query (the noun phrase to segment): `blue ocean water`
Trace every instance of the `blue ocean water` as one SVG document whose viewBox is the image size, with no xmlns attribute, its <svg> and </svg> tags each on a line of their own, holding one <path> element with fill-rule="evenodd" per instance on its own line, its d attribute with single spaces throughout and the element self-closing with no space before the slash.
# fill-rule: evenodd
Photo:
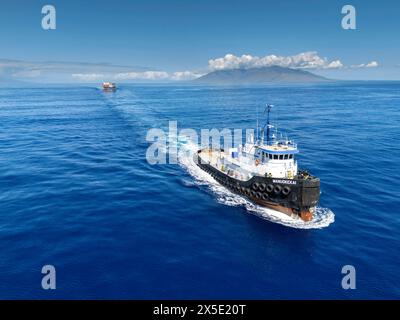
<svg viewBox="0 0 400 320">
<path fill-rule="evenodd" d="M 0 89 L 0 298 L 149 299 L 168 298 L 175 299 L 204 298 L 310 299 L 400 298 L 399 252 L 400 244 L 399 189 L 400 82 L 366 82 L 302 87 L 222 88 L 179 86 L 123 86 L 114 93 L 105 93 L 95 87 L 75 87 Z M 321 208 L 331 213 L 331 220 L 319 228 L 304 229 L 261 218 L 247 204 L 197 176 L 194 168 L 184 164 L 150 165 L 145 156 L 149 144 L 145 138 L 149 128 L 167 128 L 169 120 L 178 121 L 178 128 L 254 128 L 256 108 L 268 102 L 275 105 L 274 118 L 300 146 L 299 164 L 321 178 Z M 41 267 L 47 264 L 55 265 L 57 272 L 57 289 L 46 291 L 41 288 Z M 341 269 L 345 264 L 356 267 L 356 290 L 343 290 Z"/>
</svg>

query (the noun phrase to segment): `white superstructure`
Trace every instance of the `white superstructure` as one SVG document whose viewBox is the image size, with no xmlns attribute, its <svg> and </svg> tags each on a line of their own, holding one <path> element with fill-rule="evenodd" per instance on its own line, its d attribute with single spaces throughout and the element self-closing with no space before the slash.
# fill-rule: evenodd
<svg viewBox="0 0 400 320">
<path fill-rule="evenodd" d="M 296 146 L 289 141 L 276 141 L 269 144 L 257 144 L 249 142 L 242 146 L 235 148 L 231 148 L 228 152 L 212 150 L 203 153 L 203 160 L 207 161 L 212 165 L 227 174 L 240 180 L 249 180 L 254 176 L 258 176 L 278 178 L 293 179 L 297 174 L 297 161 L 295 161 L 294 156 L 298 151 Z"/>
<path fill-rule="evenodd" d="M 267 125 L 267 138 L 264 142 L 263 130 L 261 130 L 262 134 L 260 139 L 259 136 L 254 142 L 254 137 L 250 137 L 246 143 L 235 148 L 231 148 L 227 151 L 217 150 L 208 150 L 202 154 L 202 158 L 218 169 L 232 177 L 245 181 L 250 179 L 254 176 L 270 177 L 275 178 L 293 179 L 298 173 L 297 162 L 293 156 L 298 153 L 297 145 L 294 142 L 287 139 L 277 139 L 275 133 L 270 140 L 270 130 L 273 126 L 269 124 L 269 117 Z M 268 106 L 268 117 L 270 109 L 273 106 Z"/>
</svg>

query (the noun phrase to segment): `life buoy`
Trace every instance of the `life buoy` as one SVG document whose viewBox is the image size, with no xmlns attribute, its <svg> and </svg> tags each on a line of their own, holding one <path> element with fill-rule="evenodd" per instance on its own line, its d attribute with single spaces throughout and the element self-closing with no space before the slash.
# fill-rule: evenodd
<svg viewBox="0 0 400 320">
<path fill-rule="evenodd" d="M 263 182 L 261 185 L 260 183 L 259 189 L 261 192 L 265 191 L 266 187 L 266 186 Z"/>
<path fill-rule="evenodd" d="M 252 186 L 253 190 L 258 190 L 259 186 L 259 183 L 255 182 Z"/>
<path fill-rule="evenodd" d="M 282 189 L 280 185 L 276 185 L 274 188 L 274 192 L 277 194 L 279 194 L 280 193 Z"/>
<path fill-rule="evenodd" d="M 285 186 L 282 190 L 283 195 L 287 196 L 290 192 L 291 191 L 289 187 L 287 186 Z"/>
<path fill-rule="evenodd" d="M 268 200 L 269 198 L 268 194 L 264 193 L 262 196 L 263 200 Z"/>
<path fill-rule="evenodd" d="M 268 193 L 272 192 L 274 188 L 275 187 L 271 184 L 269 184 L 266 189 Z"/>
<path fill-rule="evenodd" d="M 260 164 L 260 160 L 258 159 L 255 160 L 255 165 L 258 166 Z"/>
<path fill-rule="evenodd" d="M 256 192 L 256 197 L 257 199 L 261 199 L 262 195 L 260 192 Z"/>
</svg>

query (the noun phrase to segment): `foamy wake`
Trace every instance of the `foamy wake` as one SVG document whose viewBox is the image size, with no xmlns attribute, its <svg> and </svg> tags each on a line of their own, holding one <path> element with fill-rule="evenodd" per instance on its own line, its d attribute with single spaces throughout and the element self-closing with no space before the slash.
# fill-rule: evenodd
<svg viewBox="0 0 400 320">
<path fill-rule="evenodd" d="M 326 227 L 334 222 L 334 214 L 330 209 L 326 208 L 317 207 L 313 220 L 309 222 L 305 222 L 299 219 L 292 218 L 283 213 L 254 204 L 247 199 L 230 191 L 221 185 L 208 174 L 197 166 L 193 159 L 193 155 L 197 150 L 197 145 L 189 141 L 183 137 L 178 137 L 179 163 L 195 180 L 195 185 L 206 185 L 215 195 L 218 202 L 230 206 L 243 206 L 247 211 L 264 219 L 272 222 L 284 225 L 288 227 L 303 229 L 318 229 Z"/>
</svg>

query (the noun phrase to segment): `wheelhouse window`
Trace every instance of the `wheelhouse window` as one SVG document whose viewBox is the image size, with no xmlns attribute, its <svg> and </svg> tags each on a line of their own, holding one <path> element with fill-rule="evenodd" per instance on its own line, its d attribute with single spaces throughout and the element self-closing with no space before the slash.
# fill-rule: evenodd
<svg viewBox="0 0 400 320">
<path fill-rule="evenodd" d="M 284 157 L 285 160 L 287 160 L 289 155 L 287 154 L 285 154 Z"/>
<path fill-rule="evenodd" d="M 274 160 L 277 160 L 278 159 L 278 155 L 274 155 Z"/>
<path fill-rule="evenodd" d="M 279 155 L 279 159 L 282 160 L 283 160 L 283 155 Z"/>
<path fill-rule="evenodd" d="M 289 157 L 289 159 L 293 159 L 293 154 L 290 154 Z"/>
</svg>

